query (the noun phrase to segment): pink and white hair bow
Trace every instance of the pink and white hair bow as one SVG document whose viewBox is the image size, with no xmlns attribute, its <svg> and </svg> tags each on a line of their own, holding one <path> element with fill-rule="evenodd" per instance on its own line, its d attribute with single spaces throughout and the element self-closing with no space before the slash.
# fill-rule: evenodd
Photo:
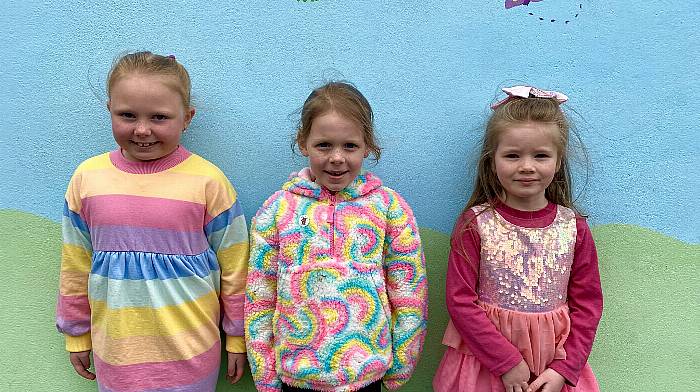
<svg viewBox="0 0 700 392">
<path fill-rule="evenodd" d="M 491 105 L 494 110 L 504 104 L 514 99 L 535 97 L 538 98 L 547 98 L 556 99 L 560 104 L 565 102 L 569 99 L 565 94 L 555 91 L 548 91 L 529 86 L 515 86 L 507 88 L 502 88 L 502 91 L 508 95 L 506 98 Z"/>
</svg>

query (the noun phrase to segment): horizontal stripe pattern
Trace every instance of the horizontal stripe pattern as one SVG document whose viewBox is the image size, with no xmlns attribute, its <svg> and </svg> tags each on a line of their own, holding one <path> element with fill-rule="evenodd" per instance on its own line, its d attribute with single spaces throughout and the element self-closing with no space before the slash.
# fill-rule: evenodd
<svg viewBox="0 0 700 392">
<path fill-rule="evenodd" d="M 231 220 L 229 226 L 210 233 L 207 237 L 209 242 L 217 253 L 221 250 L 229 247 L 235 244 L 248 242 L 246 223 L 244 216 L 241 215 Z"/>
<path fill-rule="evenodd" d="M 80 215 L 80 214 L 75 212 L 70 209 L 68 201 L 64 201 L 64 211 L 63 215 L 71 224 L 75 228 L 83 232 L 89 232 L 87 224 L 84 220 Z"/>
<path fill-rule="evenodd" d="M 213 291 L 220 292 L 220 272 L 217 269 L 204 278 L 196 275 L 175 279 L 159 280 L 161 279 L 143 280 L 113 279 L 97 274 L 91 275 L 89 281 L 89 292 L 91 300 L 109 302 L 110 309 L 117 309 L 129 307 L 147 307 L 156 308 L 167 306 L 177 305 L 194 300 Z"/>
<path fill-rule="evenodd" d="M 204 252 L 210 245 L 202 231 L 180 231 L 155 228 L 120 226 L 100 226 L 92 229 L 92 238 L 94 250 L 111 251 L 133 251 L 172 254 L 194 255 Z"/>
<path fill-rule="evenodd" d="M 205 277 L 209 275 L 211 271 L 219 269 L 217 258 L 210 248 L 206 251 L 196 256 L 182 255 L 168 255 L 156 253 L 138 252 L 95 252 L 93 256 L 93 265 L 91 273 L 115 279 L 168 279 L 193 276 Z"/>
<path fill-rule="evenodd" d="M 192 358 L 205 352 L 220 341 L 220 331 L 214 323 L 205 323 L 195 329 L 183 331 L 170 335 L 141 335 L 121 337 L 116 338 L 106 334 L 104 330 L 96 329 L 92 334 L 94 345 L 100 347 L 99 354 L 103 361 L 112 365 L 125 365 L 137 363 L 178 361 L 184 358 Z"/>
<path fill-rule="evenodd" d="M 62 253 L 60 291 L 57 309 L 57 326 L 62 333 L 87 336 L 86 350 L 91 342 L 100 391 L 139 392 L 213 392 L 217 382 L 221 350 L 220 329 L 223 309 L 225 330 L 233 338 L 243 336 L 243 296 L 247 271 L 248 243 L 246 221 L 235 191 L 222 172 L 215 166 L 198 156 L 185 154 L 186 158 L 140 163 L 136 167 L 123 161 L 123 157 L 118 151 L 92 158 L 81 164 L 72 177 L 66 196 L 63 221 L 64 243 Z"/>
<path fill-rule="evenodd" d="M 209 323 L 217 327 L 219 321 L 219 301 L 215 292 L 211 292 L 194 300 L 183 303 L 179 305 L 166 306 L 154 309 L 149 307 L 112 309 L 108 307 L 108 303 L 103 301 L 89 301 L 92 312 L 92 330 L 104 329 L 111 337 L 118 338 L 130 336 L 167 335 L 173 335 L 187 330 L 198 329 L 201 325 Z"/>
<path fill-rule="evenodd" d="M 162 198 L 127 195 L 97 195 L 82 199 L 81 214 L 92 229 L 104 225 L 139 227 L 149 227 L 185 231 L 201 231 L 206 205 L 182 200 L 174 200 Z M 111 208 L 102 208 L 109 205 Z"/>
<path fill-rule="evenodd" d="M 83 295 L 71 296 L 59 295 L 57 303 L 57 316 L 56 325 L 58 330 L 62 333 L 72 336 L 79 336 L 90 332 L 90 307 L 87 296 Z"/>
<path fill-rule="evenodd" d="M 220 344 L 218 341 L 212 348 L 197 356 L 186 360 L 163 362 L 151 362 L 118 366 L 108 364 L 97 354 L 93 355 L 96 370 L 101 390 L 116 391 L 144 391 L 190 392 L 213 391 L 218 375 L 220 363 Z M 129 384 L 129 389 L 121 387 L 127 379 Z"/>
</svg>

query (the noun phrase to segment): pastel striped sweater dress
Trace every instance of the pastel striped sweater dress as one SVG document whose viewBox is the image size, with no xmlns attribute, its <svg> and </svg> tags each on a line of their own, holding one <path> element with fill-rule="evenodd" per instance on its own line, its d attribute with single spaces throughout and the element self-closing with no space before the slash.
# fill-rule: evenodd
<svg viewBox="0 0 700 392">
<path fill-rule="evenodd" d="M 223 173 L 214 165 L 180 146 L 174 153 L 155 161 L 134 163 L 126 160 L 118 150 L 88 159 L 77 168 L 67 189 L 63 221 L 63 243 L 56 327 L 66 335 L 66 350 L 73 352 L 92 350 L 99 391 L 126 391 L 193 392 L 214 391 L 218 376 L 221 352 L 220 321 L 227 336 L 226 349 L 231 352 L 246 352 L 243 337 L 243 308 L 248 252 L 248 239 L 245 219 L 235 191 Z"/>
<path fill-rule="evenodd" d="M 271 392 L 280 391 L 281 383 L 321 391 L 353 391 L 381 379 L 387 388 L 396 389 L 407 382 L 415 369 L 426 332 L 427 316 L 427 283 L 424 257 L 417 225 L 411 209 L 399 194 L 383 185 L 380 179 L 370 172 L 362 173 L 342 191 L 333 193 L 312 181 L 307 167 L 264 202 L 251 224 L 251 253 L 246 294 L 246 341 L 250 366 L 258 391 Z"/>
</svg>

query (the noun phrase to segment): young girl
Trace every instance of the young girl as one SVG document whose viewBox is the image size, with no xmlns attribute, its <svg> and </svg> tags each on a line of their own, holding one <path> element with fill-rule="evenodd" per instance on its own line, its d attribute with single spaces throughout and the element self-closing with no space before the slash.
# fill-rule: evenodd
<svg viewBox="0 0 700 392">
<path fill-rule="evenodd" d="M 425 334 L 427 289 L 423 254 L 417 226 L 410 208 L 396 192 L 384 186 L 377 176 L 361 169 L 363 161 L 371 152 L 377 160 L 381 152 L 374 137 L 372 109 L 363 95 L 350 84 L 333 82 L 314 90 L 305 101 L 295 142 L 304 156 L 309 158 L 309 167 L 298 172 L 263 204 L 251 224 L 251 247 L 245 305 L 246 341 L 252 374 L 259 391 L 380 391 L 381 379 L 388 388 L 395 389 L 407 382 L 416 365 Z"/>
<path fill-rule="evenodd" d="M 123 56 L 113 65 L 107 80 L 108 108 L 117 149 L 86 160 L 76 170 L 68 186 L 63 217 L 63 244 L 59 296 L 57 306 L 57 328 L 65 335 L 71 363 L 78 373 L 88 379 L 97 379 L 100 391 L 214 391 L 220 365 L 220 300 L 223 308 L 223 327 L 227 335 L 228 377 L 231 382 L 239 381 L 246 363 L 243 329 L 243 308 L 248 250 L 246 223 L 234 189 L 218 167 L 180 146 L 180 138 L 196 113 L 190 102 L 190 80 L 186 69 L 173 57 L 141 52 Z M 96 373 L 89 371 L 91 350 Z"/>
<path fill-rule="evenodd" d="M 602 297 L 595 246 L 585 219 L 576 213 L 571 196 L 571 182 L 567 157 L 569 125 L 559 105 L 568 99 L 562 94 L 525 86 L 503 89 L 509 96 L 493 106 L 494 111 L 487 125 L 473 193 L 453 232 L 447 272 L 446 297 L 450 320 L 442 342 L 448 347 L 433 381 L 434 391 L 496 391 L 521 392 L 598 391 L 597 383 L 587 361 L 602 311 Z"/>
</svg>

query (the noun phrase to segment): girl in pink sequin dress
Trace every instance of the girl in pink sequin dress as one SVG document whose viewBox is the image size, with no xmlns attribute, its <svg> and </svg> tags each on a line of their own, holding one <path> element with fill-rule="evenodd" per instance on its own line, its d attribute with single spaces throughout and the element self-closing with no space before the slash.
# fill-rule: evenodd
<svg viewBox="0 0 700 392">
<path fill-rule="evenodd" d="M 571 198 L 571 180 L 567 155 L 569 148 L 569 123 L 559 105 L 568 99 L 564 94 L 523 86 L 503 89 L 509 97 L 493 105 L 493 113 L 487 124 L 473 193 L 452 234 L 446 285 L 447 306 L 450 318 L 443 340 L 447 348 L 433 381 L 434 391 L 543 392 L 600 391 L 597 382 L 587 362 L 602 312 L 602 296 L 595 245 L 586 221 L 576 210 Z"/>
</svg>

